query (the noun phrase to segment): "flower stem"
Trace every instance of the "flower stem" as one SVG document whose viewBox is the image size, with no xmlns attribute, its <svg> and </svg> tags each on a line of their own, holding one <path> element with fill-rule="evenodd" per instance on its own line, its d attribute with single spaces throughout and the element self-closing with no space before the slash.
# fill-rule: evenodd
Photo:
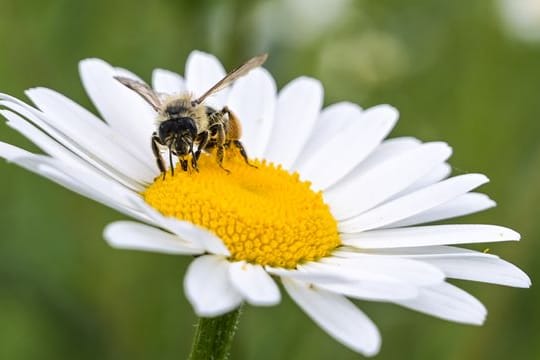
<svg viewBox="0 0 540 360">
<path fill-rule="evenodd" d="M 233 339 L 237 329 L 241 312 L 242 312 L 242 306 L 231 312 L 214 318 L 199 318 L 189 360 L 224 360 L 228 358 Z"/>
</svg>

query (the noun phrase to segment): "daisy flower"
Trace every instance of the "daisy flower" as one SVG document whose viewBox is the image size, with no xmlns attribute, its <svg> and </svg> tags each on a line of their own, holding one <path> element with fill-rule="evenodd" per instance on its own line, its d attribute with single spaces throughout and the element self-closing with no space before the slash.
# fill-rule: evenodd
<svg viewBox="0 0 540 360">
<path fill-rule="evenodd" d="M 104 121 L 54 90 L 36 87 L 25 92 L 33 106 L 5 94 L 0 95 L 1 112 L 9 125 L 41 148 L 46 155 L 34 154 L 6 143 L 0 143 L 0 156 L 76 192 L 115 209 L 136 220 L 110 223 L 103 234 L 112 247 L 194 256 L 184 280 L 184 290 L 197 315 L 212 318 L 232 311 L 244 303 L 267 307 L 281 302 L 280 284 L 301 309 L 332 337 L 355 351 L 368 356 L 378 353 L 382 339 L 375 325 L 350 299 L 388 302 L 451 321 L 479 325 L 486 319 L 486 309 L 478 300 L 446 280 L 461 279 L 518 287 L 530 287 L 530 279 L 520 269 L 494 255 L 453 246 L 460 244 L 519 240 L 519 233 L 497 225 L 423 225 L 484 210 L 496 205 L 489 197 L 472 191 L 489 180 L 482 174 L 467 174 L 449 177 L 451 148 L 444 142 L 424 142 L 412 137 L 385 139 L 398 120 L 398 110 L 385 104 L 366 109 L 345 101 L 322 108 L 323 88 L 317 80 L 305 77 L 296 78 L 278 92 L 273 78 L 264 68 L 258 68 L 207 100 L 207 104 L 218 109 L 227 104 L 243 123 L 243 143 L 256 168 L 247 166 L 234 150 L 228 151 L 224 164 L 231 174 L 220 169 L 213 154 L 203 154 L 199 162 L 199 172 L 176 171 L 161 177 L 150 147 L 150 137 L 155 128 L 156 113 L 142 98 L 113 78 L 118 75 L 140 80 L 136 75 L 93 58 L 80 62 L 81 81 Z M 171 94 L 189 91 L 199 96 L 225 75 L 224 68 L 214 56 L 194 50 L 187 59 L 185 77 L 163 69 L 153 71 L 152 86 L 157 92 Z"/>
</svg>

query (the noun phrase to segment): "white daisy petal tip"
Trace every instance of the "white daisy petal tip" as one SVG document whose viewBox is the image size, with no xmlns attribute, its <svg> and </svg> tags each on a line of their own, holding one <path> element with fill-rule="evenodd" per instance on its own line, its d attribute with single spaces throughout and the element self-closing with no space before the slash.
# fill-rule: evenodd
<svg viewBox="0 0 540 360">
<path fill-rule="evenodd" d="M 216 61 L 220 62 L 218 58 L 214 55 L 210 53 L 199 50 L 192 50 L 188 56 L 188 61 L 191 59 L 199 57 L 207 60 L 208 61 L 212 61 L 212 62 Z"/>
<path fill-rule="evenodd" d="M 258 306 L 272 306 L 281 302 L 281 295 L 279 289 L 273 279 L 267 273 L 262 266 L 250 264 L 244 261 L 230 263 L 229 270 L 230 278 L 232 283 L 238 291 L 248 303 Z"/>
<path fill-rule="evenodd" d="M 531 279 L 524 271 L 520 270 L 519 279 L 515 284 L 517 284 L 513 286 L 524 288 L 530 288 L 532 285 L 532 281 Z"/>
<path fill-rule="evenodd" d="M 397 121 L 399 117 L 399 110 L 393 106 L 388 104 L 379 104 L 365 110 L 365 111 L 372 110 L 377 110 L 381 114 L 378 116 L 385 117 L 392 120 L 393 121 Z"/>
<path fill-rule="evenodd" d="M 194 243 L 184 241 L 172 234 L 165 232 L 154 227 L 130 221 L 119 221 L 107 225 L 104 230 L 103 235 L 108 244 L 114 248 L 123 249 L 160 252 L 170 254 L 177 254 L 196 255 L 204 253 L 203 249 L 199 247 Z"/>
<path fill-rule="evenodd" d="M 184 289 L 186 296 L 193 307 L 197 315 L 203 317 L 214 317 L 222 315 L 235 309 L 242 303 L 242 296 L 235 288 L 229 279 L 229 269 L 230 263 L 223 257 L 212 255 L 206 255 L 196 258 L 190 265 L 184 279 Z"/>
<path fill-rule="evenodd" d="M 176 94 L 185 91 L 185 83 L 183 77 L 176 73 L 172 71 L 164 69 L 155 69 L 152 73 L 152 87 L 158 92 L 166 94 Z"/>
<path fill-rule="evenodd" d="M 187 90 L 191 92 L 196 96 L 200 96 L 218 81 L 225 76 L 226 72 L 223 66 L 217 57 L 211 54 L 197 50 L 193 50 L 189 55 L 186 61 L 185 69 L 185 77 Z M 226 99 L 229 89 L 225 89 L 210 96 L 206 101 L 215 106 L 219 106 L 223 105 Z"/>
<path fill-rule="evenodd" d="M 435 254 L 424 257 L 423 261 L 439 268 L 450 278 L 489 283 L 522 288 L 527 288 L 531 286 L 531 281 L 528 275 L 516 266 L 492 254 L 479 252 L 468 250 L 456 255 Z"/>
<path fill-rule="evenodd" d="M 300 155 L 310 136 L 313 132 L 313 128 L 319 115 L 322 106 L 324 90 L 320 81 L 309 77 L 302 76 L 292 80 L 282 88 L 277 97 L 276 110 L 274 118 L 274 122 L 268 143 L 266 147 L 264 158 L 277 164 L 281 164 L 285 169 L 290 169 Z"/>
<path fill-rule="evenodd" d="M 498 230 L 496 236 L 496 238 L 492 241 L 520 241 L 521 239 L 521 234 L 513 229 L 501 226 L 493 225 L 487 225 L 493 227 Z"/>
<path fill-rule="evenodd" d="M 291 297 L 306 313 L 315 322 L 331 336 L 338 341 L 353 350 L 366 356 L 374 356 L 379 352 L 381 345 L 381 336 L 376 326 L 365 314 L 346 298 L 340 295 L 313 287 L 305 283 L 291 279 L 283 279 L 282 283 Z"/>
<path fill-rule="evenodd" d="M 7 143 L 3 142 L 0 141 L 0 157 L 4 158 L 7 162 L 12 162 L 17 158 L 22 157 L 29 156 L 32 154 L 27 151 Z M 3 111 L 2 114 L 4 114 Z"/>
<path fill-rule="evenodd" d="M 360 249 L 379 249 L 398 248 L 421 247 L 435 245 L 465 244 L 498 242 L 509 241 L 520 241 L 520 234 L 513 230 L 505 227 L 494 225 L 464 224 L 457 225 L 431 225 L 389 229 L 374 230 L 361 233 L 342 234 L 342 240 L 344 244 Z"/>
<path fill-rule="evenodd" d="M 79 62 L 79 71 L 82 78 L 83 74 L 87 75 L 89 71 L 92 71 L 96 69 L 106 68 L 110 68 L 111 66 L 110 64 L 103 60 L 98 58 L 86 58 L 88 59 L 84 59 Z"/>
<path fill-rule="evenodd" d="M 415 299 L 399 301 L 394 302 L 407 308 L 446 320 L 471 325 L 481 325 L 485 322 L 487 315 L 487 310 L 483 304 L 477 299 L 463 290 L 455 286 L 445 282 L 435 286 L 423 288 L 420 295 Z"/>
</svg>

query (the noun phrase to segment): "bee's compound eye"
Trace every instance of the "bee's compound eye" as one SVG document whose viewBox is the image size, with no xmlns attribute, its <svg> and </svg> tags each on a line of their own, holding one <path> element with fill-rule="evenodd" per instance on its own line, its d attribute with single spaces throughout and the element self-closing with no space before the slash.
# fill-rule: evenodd
<svg viewBox="0 0 540 360">
<path fill-rule="evenodd" d="M 193 139 L 197 136 L 198 132 L 197 127 L 194 120 L 192 118 L 188 117 L 184 117 L 180 119 L 179 120 L 179 124 L 182 129 L 188 131 L 190 135 L 191 135 Z"/>
<path fill-rule="evenodd" d="M 176 127 L 173 121 L 169 120 L 161 123 L 158 130 L 158 134 L 163 143 L 166 139 L 168 137 L 175 131 L 175 127 Z"/>
</svg>

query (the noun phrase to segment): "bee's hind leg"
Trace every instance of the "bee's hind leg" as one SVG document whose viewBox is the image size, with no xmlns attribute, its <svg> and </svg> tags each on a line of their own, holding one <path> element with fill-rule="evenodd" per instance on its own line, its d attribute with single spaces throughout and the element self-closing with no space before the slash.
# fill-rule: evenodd
<svg viewBox="0 0 540 360">
<path fill-rule="evenodd" d="M 244 160 L 245 160 L 246 164 L 252 167 L 256 168 L 258 167 L 250 163 L 246 152 L 244 147 L 240 140 L 232 140 L 232 142 L 239 151 Z"/>
<path fill-rule="evenodd" d="M 225 144 L 225 131 L 224 127 L 222 123 L 213 124 L 209 130 L 216 134 L 215 142 L 216 144 L 216 150 L 217 162 L 220 167 L 228 174 L 230 173 L 230 170 L 226 169 L 223 165 L 224 154 Z"/>
</svg>

